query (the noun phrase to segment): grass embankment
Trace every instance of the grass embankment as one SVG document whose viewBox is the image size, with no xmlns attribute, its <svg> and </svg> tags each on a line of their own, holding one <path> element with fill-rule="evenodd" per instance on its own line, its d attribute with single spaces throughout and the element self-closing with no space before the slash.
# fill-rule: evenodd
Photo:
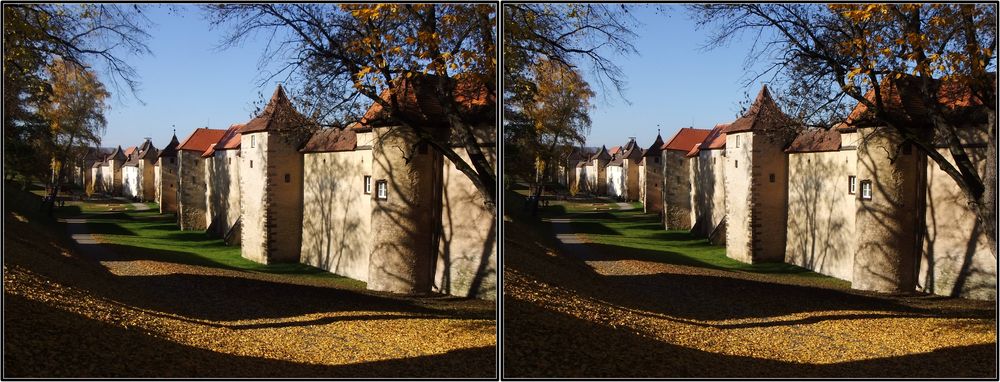
<svg viewBox="0 0 1000 382">
<path fill-rule="evenodd" d="M 241 257 L 241 248 L 237 246 L 228 246 L 219 238 L 212 237 L 203 231 L 179 231 L 172 215 L 163 215 L 154 210 L 148 211 L 131 211 L 106 214 L 87 214 L 89 231 L 101 242 L 109 245 L 114 252 L 132 259 L 144 259 L 194 265 L 273 274 L 281 274 L 323 279 L 354 289 L 365 289 L 364 282 L 337 275 L 324 270 L 299 263 L 286 263 L 260 264 Z"/>
<path fill-rule="evenodd" d="M 802 280 L 838 288 L 850 288 L 850 282 L 823 275 L 795 265 L 779 262 L 747 264 L 727 257 L 725 247 L 710 244 L 707 239 L 697 237 L 686 230 L 664 230 L 657 214 L 643 214 L 641 203 L 630 203 L 631 209 L 619 209 L 617 204 L 598 200 L 585 201 L 554 201 L 547 207 L 541 209 L 539 216 L 543 218 L 567 218 L 572 220 L 571 226 L 574 232 L 595 247 L 612 255 L 621 258 L 749 273 L 770 274 L 786 277 L 791 280 Z"/>
</svg>

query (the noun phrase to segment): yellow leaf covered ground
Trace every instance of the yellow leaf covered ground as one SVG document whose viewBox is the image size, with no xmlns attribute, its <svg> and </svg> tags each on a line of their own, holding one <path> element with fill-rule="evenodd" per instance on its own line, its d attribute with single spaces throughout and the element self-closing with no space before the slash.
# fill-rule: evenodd
<svg viewBox="0 0 1000 382">
<path fill-rule="evenodd" d="M 651 261 L 608 251 L 609 245 L 594 247 L 606 251 L 600 255 L 568 253 L 539 226 L 508 221 L 504 232 L 519 232 L 516 239 L 508 235 L 505 241 L 504 260 L 503 341 L 504 377 L 996 377 L 996 327 L 994 303 L 932 296 L 890 296 L 849 290 L 834 284 L 776 274 L 752 273 Z"/>
<path fill-rule="evenodd" d="M 4 292 L 4 361 L 6 377 L 490 377 L 496 374 L 496 327 L 494 302 L 451 298 L 410 298 L 334 286 L 323 280 L 147 260 L 98 262 L 77 253 L 73 246 L 52 231 L 58 226 L 45 226 L 8 210 L 5 215 Z"/>
</svg>

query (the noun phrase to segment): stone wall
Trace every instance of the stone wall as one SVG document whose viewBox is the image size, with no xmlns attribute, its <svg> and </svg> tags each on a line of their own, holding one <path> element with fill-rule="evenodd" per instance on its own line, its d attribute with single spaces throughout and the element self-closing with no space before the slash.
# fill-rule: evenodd
<svg viewBox="0 0 1000 382">
<path fill-rule="evenodd" d="M 662 189 L 664 180 L 663 173 L 662 159 L 659 155 L 655 157 L 644 157 L 640 170 L 639 181 L 640 197 L 645 213 L 661 213 L 663 210 L 663 196 Z"/>
<path fill-rule="evenodd" d="M 433 239 L 433 232 L 440 218 L 441 196 L 436 190 L 435 183 L 440 182 L 442 165 L 440 154 L 427 148 L 423 153 L 413 147 L 416 137 L 412 132 L 400 127 L 376 128 L 376 138 L 373 147 L 373 178 L 376 194 L 379 182 L 385 182 L 388 196 L 383 200 L 375 196 L 371 224 L 373 244 L 368 277 L 368 289 L 409 294 L 430 292 L 432 283 L 436 244 Z"/>
<path fill-rule="evenodd" d="M 917 258 L 916 223 L 924 203 L 922 192 L 917 186 L 921 173 L 926 171 L 924 162 L 917 150 L 905 151 L 902 138 L 888 129 L 859 129 L 864 141 L 858 145 L 858 168 L 859 192 L 863 192 L 863 184 L 870 180 L 872 187 L 872 200 L 859 199 L 856 220 L 857 246 L 851 286 L 856 289 L 886 292 L 908 292 L 914 290 Z"/>
<path fill-rule="evenodd" d="M 151 202 L 157 200 L 156 192 L 155 173 L 154 163 L 150 160 L 141 160 L 139 163 L 139 169 L 141 182 L 139 184 L 139 193 L 143 201 Z"/>
<path fill-rule="evenodd" d="M 187 150 L 178 150 L 177 154 L 178 168 L 178 223 L 181 230 L 203 230 L 207 229 L 206 218 L 206 199 L 205 164 L 200 152 Z"/>
<path fill-rule="evenodd" d="M 685 158 L 685 152 L 674 150 L 663 150 L 661 154 L 663 173 L 662 191 L 663 209 L 663 220 L 664 228 L 668 230 L 683 229 L 691 229 L 692 223 L 692 212 L 691 208 L 692 198 L 692 187 L 691 170 L 692 162 L 697 162 L 697 158 Z"/>
<path fill-rule="evenodd" d="M 441 230 L 433 290 L 455 296 L 497 299 L 497 264 L 498 230 L 496 219 L 484 205 L 483 198 L 467 176 L 459 171 L 450 160 L 445 159 L 442 177 L 443 187 L 441 214 Z M 483 147 L 487 158 L 495 167 L 496 161 L 495 147 Z M 468 163 L 468 156 L 463 148 L 455 148 Z"/>
<path fill-rule="evenodd" d="M 857 155 L 853 149 L 840 151 L 788 154 L 789 167 L 788 182 L 788 210 L 786 234 L 785 261 L 819 273 L 850 281 L 852 277 L 855 251 L 855 219 L 857 191 L 851 195 L 849 188 L 849 176 L 856 175 Z"/>
<path fill-rule="evenodd" d="M 793 138 L 775 131 L 765 135 L 754 133 L 752 139 L 753 152 L 752 169 L 752 207 L 751 218 L 753 262 L 781 262 L 785 259 L 787 211 L 788 201 L 788 158 L 784 150 Z"/>
<path fill-rule="evenodd" d="M 639 201 L 639 164 L 630 159 L 624 159 L 622 167 L 624 179 L 623 180 L 623 188 L 622 197 L 628 201 Z"/>
<path fill-rule="evenodd" d="M 708 237 L 725 218 L 726 210 L 726 195 L 725 191 L 727 174 L 725 172 L 725 151 L 721 149 L 701 150 L 696 160 L 692 160 L 690 170 L 692 189 L 691 196 L 692 214 L 691 219 L 693 223 L 692 232 L 703 237 Z"/>
<path fill-rule="evenodd" d="M 239 150 L 235 149 L 216 150 L 212 157 L 204 159 L 207 166 L 205 173 L 207 185 L 206 202 L 207 208 L 206 223 L 211 234 L 224 238 L 230 231 L 240 217 L 241 210 L 240 195 L 240 163 Z M 230 241 L 230 244 L 237 244 L 239 240 Z"/>
<path fill-rule="evenodd" d="M 269 262 L 299 262 L 301 245 L 303 192 L 303 159 L 298 150 L 304 140 L 301 132 L 269 132 L 267 140 L 268 144 L 267 188 L 269 195 L 266 202 L 268 227 L 267 244 Z"/>
<path fill-rule="evenodd" d="M 990 300 L 996 300 L 997 261 L 991 254 L 987 240 L 973 211 L 969 208 L 964 195 L 954 180 L 943 171 L 935 162 L 931 161 L 926 167 L 927 179 L 925 225 L 920 266 L 918 271 L 917 290 L 940 295 Z M 985 148 L 969 148 L 965 150 L 978 166 L 981 176 L 985 170 Z M 952 157 L 947 149 L 938 149 L 950 162 Z"/>
<path fill-rule="evenodd" d="M 304 153 L 304 172 L 303 225 L 301 251 L 301 262 L 340 275 L 367 282 L 372 239 L 370 227 L 372 212 L 372 194 L 364 192 L 364 175 L 372 175 L 372 149 L 360 149 L 355 151 L 316 153 Z M 373 193 L 375 184 L 373 179 L 370 184 Z"/>
<path fill-rule="evenodd" d="M 163 157 L 158 160 L 159 165 L 156 166 L 158 174 L 156 187 L 158 191 L 157 203 L 159 203 L 160 213 L 177 213 L 177 197 L 178 193 L 177 182 L 177 168 L 178 170 L 177 158 L 173 157 Z"/>
</svg>

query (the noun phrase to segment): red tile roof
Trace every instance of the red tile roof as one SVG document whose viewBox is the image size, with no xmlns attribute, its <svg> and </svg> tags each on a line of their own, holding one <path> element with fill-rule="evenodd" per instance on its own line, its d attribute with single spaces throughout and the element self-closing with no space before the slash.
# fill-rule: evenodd
<svg viewBox="0 0 1000 382">
<path fill-rule="evenodd" d="M 276 130 L 291 130 L 303 128 L 308 128 L 313 126 L 310 120 L 298 112 L 291 103 L 281 85 L 278 85 L 264 110 L 256 117 L 247 123 L 241 130 L 242 134 L 265 131 Z"/>
<path fill-rule="evenodd" d="M 833 130 L 814 129 L 810 130 L 802 131 L 785 150 L 785 152 L 792 153 L 822 152 L 833 151 L 838 151 L 841 146 L 841 136 L 840 132 Z"/>
<path fill-rule="evenodd" d="M 615 146 L 608 150 L 608 154 L 613 156 L 618 154 L 621 149 L 621 146 Z"/>
<path fill-rule="evenodd" d="M 730 133 L 743 132 L 757 130 L 770 130 L 789 127 L 795 124 L 793 120 L 783 113 L 774 101 L 769 92 L 765 84 L 758 94 L 754 102 L 746 113 L 738 119 L 730 124 L 725 133 Z"/>
<path fill-rule="evenodd" d="M 233 124 L 227 129 L 218 142 L 206 149 L 202 156 L 207 157 L 214 155 L 214 151 L 221 150 L 237 149 L 240 147 L 241 139 L 241 129 L 247 125 L 244 124 Z"/>
<path fill-rule="evenodd" d="M 198 128 L 187 138 L 177 146 L 177 150 L 195 151 L 202 153 L 212 145 L 214 145 L 222 136 L 227 131 L 219 129 Z"/>
<path fill-rule="evenodd" d="M 660 149 L 688 152 L 695 146 L 704 141 L 706 137 L 713 131 L 708 129 L 682 128 L 666 143 L 662 145 Z"/>
<path fill-rule="evenodd" d="M 300 151 L 304 153 L 327 152 L 352 151 L 357 147 L 357 132 L 351 129 L 340 129 L 334 128 L 321 130 L 313 134 L 308 141 Z"/>
<path fill-rule="evenodd" d="M 700 150 L 699 149 L 700 143 L 693 145 L 692 149 L 688 151 L 685 155 L 685 157 L 693 157 L 697 156 Z"/>
<path fill-rule="evenodd" d="M 408 120 L 420 122 L 428 126 L 444 126 L 448 124 L 444 117 L 444 113 L 436 95 L 435 81 L 438 77 L 431 75 L 418 75 L 408 79 L 404 78 L 397 81 L 397 85 L 390 89 L 386 89 L 380 94 L 380 98 L 389 103 L 393 103 L 392 96 L 393 92 L 398 93 L 397 101 L 399 110 Z M 486 118 L 490 112 L 494 112 L 495 97 L 480 81 L 457 79 L 454 92 L 455 101 L 464 108 L 464 112 Z M 349 125 L 353 128 L 361 128 L 387 126 L 395 123 L 379 102 L 374 102 L 369 108 L 359 122 Z"/>
<path fill-rule="evenodd" d="M 721 149 L 725 148 L 726 140 L 726 131 L 732 125 L 729 123 L 725 123 L 716 125 L 705 138 L 699 148 L 699 150 Z"/>
<path fill-rule="evenodd" d="M 124 155 L 127 157 L 131 155 L 136 152 L 137 148 L 136 146 L 131 146 L 124 150 Z"/>
<path fill-rule="evenodd" d="M 886 78 L 881 86 L 882 92 L 882 101 L 887 111 L 893 119 L 910 120 L 917 124 L 929 118 L 925 118 L 927 106 L 919 96 L 909 96 L 913 94 L 919 94 L 917 88 L 920 84 L 922 78 L 914 76 L 905 76 L 894 81 Z M 938 85 L 938 102 L 949 108 L 957 108 L 981 104 L 972 94 L 968 87 L 956 82 L 941 82 L 937 78 L 931 81 Z M 880 125 L 868 112 L 867 106 L 859 102 L 848 116 L 845 121 L 833 127 L 841 131 L 850 131 L 858 127 Z M 874 103 L 875 96 L 873 88 L 866 93 L 865 98 Z M 903 89 L 902 98 L 899 89 Z"/>
</svg>

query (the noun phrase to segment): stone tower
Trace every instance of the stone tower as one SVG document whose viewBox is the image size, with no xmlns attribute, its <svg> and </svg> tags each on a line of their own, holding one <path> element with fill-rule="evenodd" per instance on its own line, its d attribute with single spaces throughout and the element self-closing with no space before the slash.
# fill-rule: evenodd
<svg viewBox="0 0 1000 382">
<path fill-rule="evenodd" d="M 207 188 L 207 183 L 205 177 L 205 165 L 202 155 L 210 146 L 215 144 L 224 134 L 225 130 L 202 128 L 198 128 L 183 142 L 177 146 L 177 157 L 178 167 L 177 171 L 178 187 L 177 197 L 178 205 L 178 224 L 181 230 L 203 230 L 207 229 L 206 218 L 207 207 L 205 196 Z"/>
<path fill-rule="evenodd" d="M 662 138 L 659 133 L 651 146 L 644 151 L 642 159 L 640 163 L 639 186 L 639 201 L 642 202 L 645 213 L 661 213 L 663 209 L 662 191 L 663 175 L 663 167 L 661 161 L 661 152 L 663 144 Z"/>
<path fill-rule="evenodd" d="M 787 185 L 788 159 L 783 150 L 794 137 L 794 123 L 780 109 L 774 101 L 765 84 L 748 111 L 726 128 L 725 168 L 726 186 L 726 238 L 727 256 L 746 263 L 784 261 L 786 232 L 783 228 L 787 219 Z"/>
<path fill-rule="evenodd" d="M 138 150 L 138 161 L 139 177 L 140 181 L 138 185 L 139 195 L 143 201 L 156 201 L 155 169 L 154 165 L 157 159 L 158 150 L 153 145 L 150 138 L 147 138 Z"/>
<path fill-rule="evenodd" d="M 241 244 L 243 257 L 261 263 L 298 262 L 300 258 L 303 188 L 303 159 L 298 150 L 308 139 L 315 125 L 295 110 L 280 84 L 275 90 L 264 110 L 241 130 L 240 158 Z"/>
<path fill-rule="evenodd" d="M 698 160 L 688 158 L 687 154 L 691 152 L 697 153 L 697 148 L 708 135 L 711 130 L 688 128 L 682 128 L 666 143 L 661 146 L 662 198 L 662 220 L 665 229 L 690 229 L 693 224 L 691 217 L 691 200 L 692 184 L 690 178 L 689 162 Z"/>
<path fill-rule="evenodd" d="M 155 168 L 156 194 L 156 202 L 159 204 L 160 214 L 177 212 L 177 146 L 180 144 L 174 132 L 171 140 L 167 146 L 159 152 Z"/>
</svg>

